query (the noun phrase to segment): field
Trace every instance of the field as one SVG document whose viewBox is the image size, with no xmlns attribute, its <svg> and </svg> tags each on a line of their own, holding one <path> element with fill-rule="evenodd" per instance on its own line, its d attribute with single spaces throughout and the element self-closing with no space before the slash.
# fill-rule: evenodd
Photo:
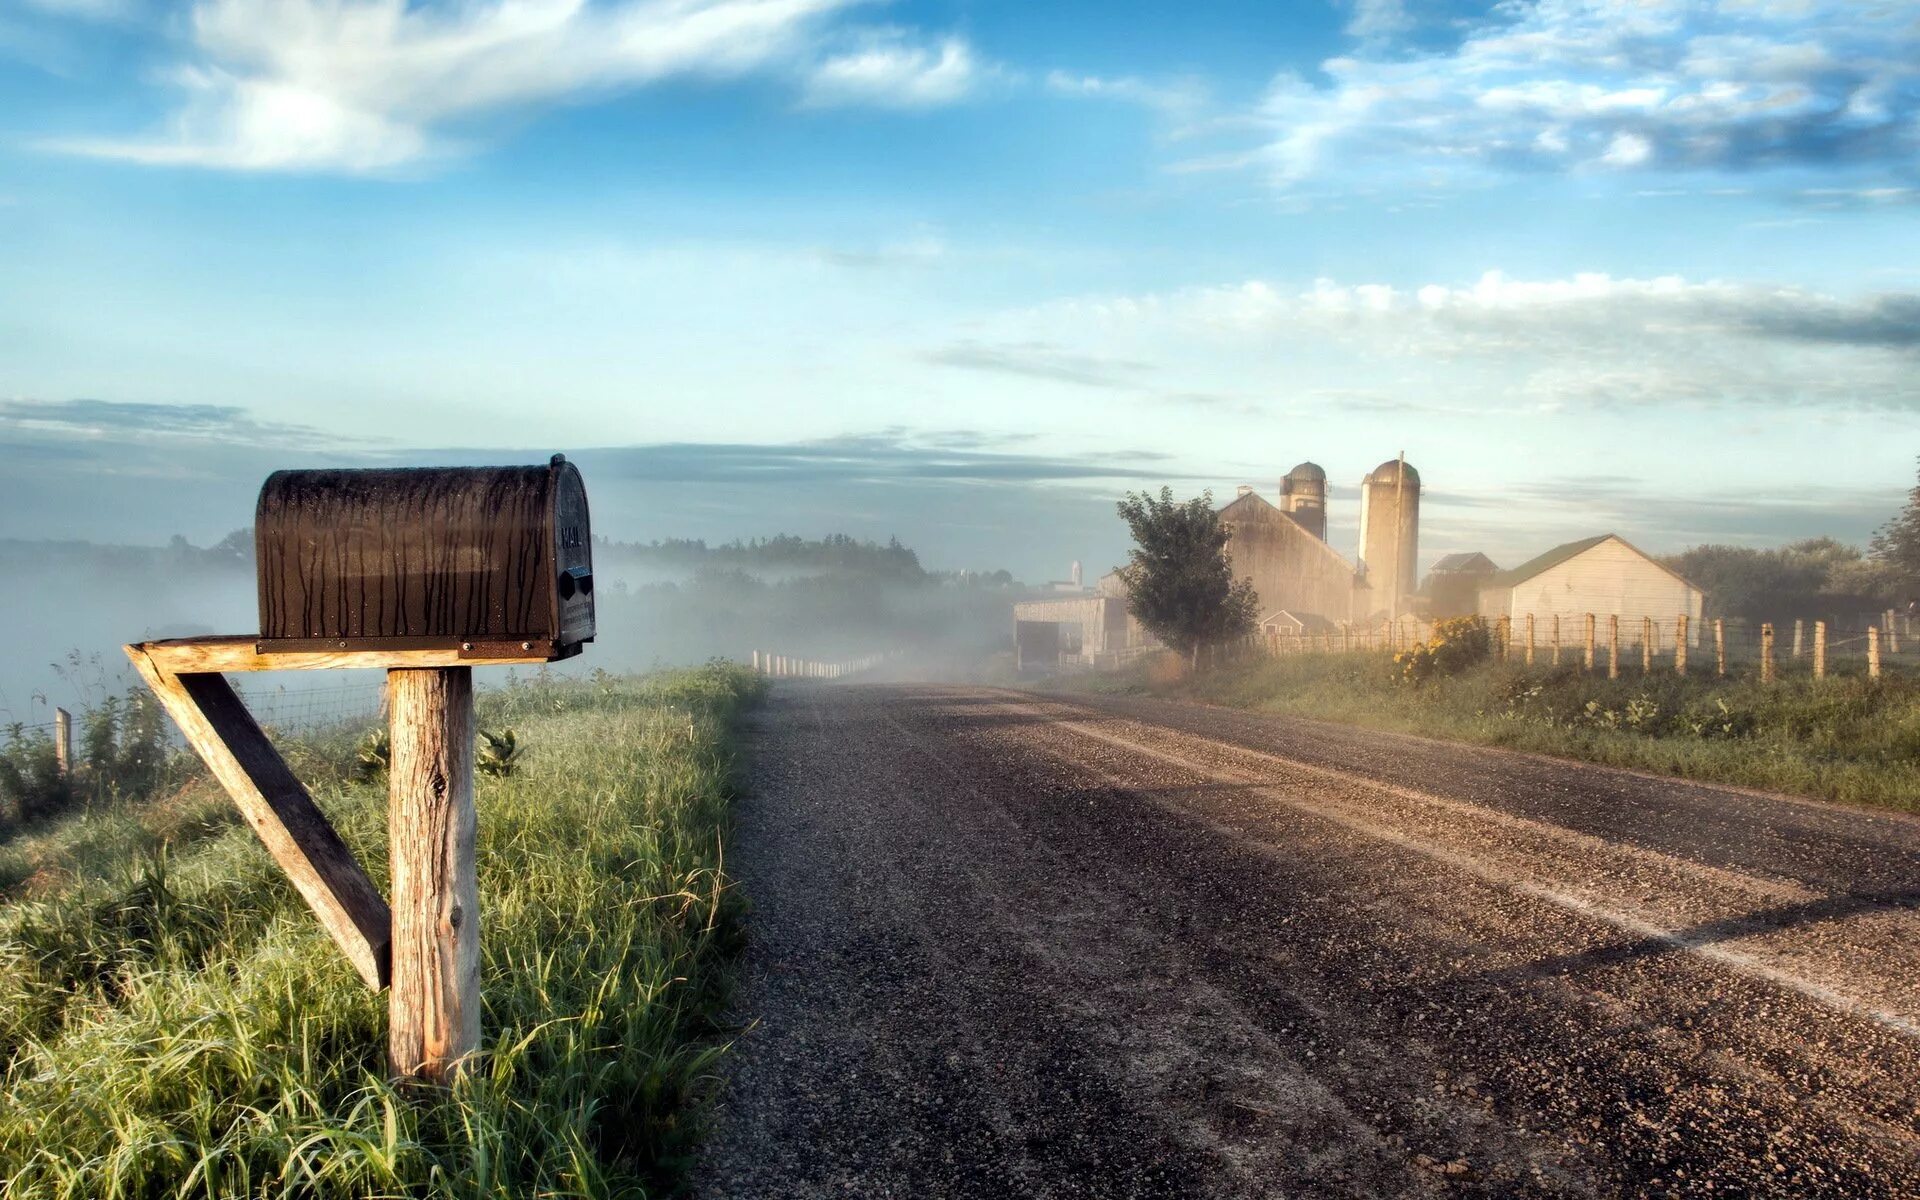
<svg viewBox="0 0 1920 1200">
<path fill-rule="evenodd" d="M 716 666 L 637 679 L 524 683 L 480 696 L 480 726 L 515 729 L 526 754 L 510 775 L 478 780 L 485 1059 L 446 1094 L 403 1094 L 384 1078 L 385 996 L 366 990 L 210 783 L 191 778 L 142 804 L 124 800 L 30 830 L 0 848 L 0 1198 L 275 1195 L 485 1197 L 650 1195 L 671 1189 L 697 1133 L 699 1103 L 722 1045 L 717 1024 L 741 912 L 721 868 L 735 721 L 762 686 L 743 670 Z M 385 884 L 385 784 L 354 779 L 351 737 L 301 747 L 293 761 L 376 881 Z"/>
<path fill-rule="evenodd" d="M 1636 666 L 1617 680 L 1583 672 L 1578 665 L 1524 667 L 1488 661 L 1412 686 L 1385 651 L 1258 658 L 1188 674 L 1162 657 L 1112 674 L 1072 677 L 1067 686 L 1102 691 L 1149 693 L 1535 752 L 1691 778 L 1909 811 L 1920 810 L 1920 682 L 1894 672 L 1876 683 L 1851 673 L 1819 681 L 1786 672 L 1778 683 L 1763 686 L 1747 669 L 1720 680 L 1698 667 L 1685 678 L 1660 668 L 1643 677 Z"/>
</svg>

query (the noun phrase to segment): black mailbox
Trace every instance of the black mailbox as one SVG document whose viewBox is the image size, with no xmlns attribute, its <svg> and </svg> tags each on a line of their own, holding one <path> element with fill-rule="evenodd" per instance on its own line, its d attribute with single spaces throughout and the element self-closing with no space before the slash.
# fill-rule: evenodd
<svg viewBox="0 0 1920 1200">
<path fill-rule="evenodd" d="M 269 476 L 260 493 L 255 524 L 261 628 L 259 651 L 454 649 L 470 657 L 570 657 L 595 636 L 590 527 L 585 487 L 577 469 L 558 454 L 545 466 L 283 471 Z"/>
</svg>

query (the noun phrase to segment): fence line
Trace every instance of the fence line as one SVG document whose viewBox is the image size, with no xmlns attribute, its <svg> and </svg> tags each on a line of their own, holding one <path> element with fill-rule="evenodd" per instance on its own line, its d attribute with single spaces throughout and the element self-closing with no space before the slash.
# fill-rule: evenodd
<svg viewBox="0 0 1920 1200">
<path fill-rule="evenodd" d="M 1920 638 L 1900 628 L 1904 615 L 1888 611 L 1873 623 L 1843 629 L 1838 622 L 1800 618 L 1777 623 L 1739 618 L 1709 618 L 1703 630 L 1685 613 L 1663 622 L 1643 613 L 1637 621 L 1622 622 L 1618 614 L 1527 614 L 1497 616 L 1485 620 L 1492 654 L 1499 660 L 1560 665 L 1565 648 L 1563 616 L 1573 618 L 1579 640 L 1579 664 L 1588 674 L 1604 671 L 1609 679 L 1622 678 L 1625 663 L 1636 657 L 1642 675 L 1666 668 L 1687 675 L 1692 651 L 1710 640 L 1717 677 L 1748 668 L 1762 683 L 1773 683 L 1793 673 L 1823 679 L 1842 670 L 1881 679 L 1886 665 L 1901 662 L 1920 669 Z M 1398 651 L 1434 638 L 1434 622 L 1407 617 L 1369 627 L 1342 626 L 1315 632 L 1268 630 L 1222 651 L 1223 657 Z M 1791 641 L 1782 646 L 1777 630 L 1791 629 Z M 1542 629 L 1547 643 L 1543 654 L 1537 648 Z"/>
<path fill-rule="evenodd" d="M 874 653 L 841 660 L 823 660 L 779 654 L 756 649 L 751 652 L 751 667 L 757 673 L 772 678 L 800 678 L 833 679 L 845 678 L 869 670 L 899 656 L 899 651 Z"/>
</svg>

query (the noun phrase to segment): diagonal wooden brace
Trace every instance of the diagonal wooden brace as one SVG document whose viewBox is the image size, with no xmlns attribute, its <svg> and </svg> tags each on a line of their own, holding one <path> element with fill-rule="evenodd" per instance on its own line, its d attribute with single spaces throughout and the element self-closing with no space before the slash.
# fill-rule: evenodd
<svg viewBox="0 0 1920 1200">
<path fill-rule="evenodd" d="M 125 648 L 134 665 L 325 928 L 366 983 L 377 991 L 387 986 L 390 978 L 391 913 L 388 906 L 351 852 L 269 740 L 222 674 L 215 671 L 177 671 L 161 664 L 167 656 L 150 652 L 150 646 L 137 644 Z"/>
</svg>

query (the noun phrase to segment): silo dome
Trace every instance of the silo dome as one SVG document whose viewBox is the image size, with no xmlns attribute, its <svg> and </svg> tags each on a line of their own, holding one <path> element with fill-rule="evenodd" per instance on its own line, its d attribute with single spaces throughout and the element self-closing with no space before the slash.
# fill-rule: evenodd
<svg viewBox="0 0 1920 1200">
<path fill-rule="evenodd" d="M 1383 461 L 1369 476 L 1369 480 L 1390 481 L 1395 479 L 1397 471 L 1403 463 L 1398 459 Z M 1417 470 L 1410 464 L 1405 464 L 1405 481 L 1410 484 L 1417 484 L 1421 480 Z"/>
<path fill-rule="evenodd" d="M 1327 477 L 1325 471 L 1318 465 L 1309 461 L 1298 464 L 1287 473 L 1286 478 L 1292 480 L 1310 480 L 1324 482 Z"/>
</svg>

